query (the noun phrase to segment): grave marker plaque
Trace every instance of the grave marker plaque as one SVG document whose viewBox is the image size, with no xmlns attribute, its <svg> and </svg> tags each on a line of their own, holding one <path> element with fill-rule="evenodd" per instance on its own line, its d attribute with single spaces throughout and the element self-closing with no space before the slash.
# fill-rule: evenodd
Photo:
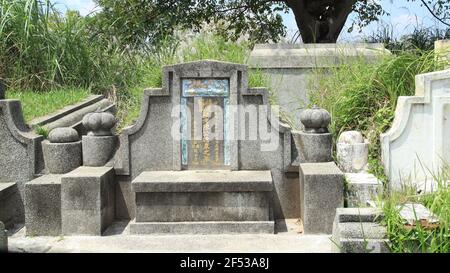
<svg viewBox="0 0 450 273">
<path fill-rule="evenodd" d="M 182 108 L 181 119 L 181 133 L 182 165 L 183 169 L 207 169 L 216 168 L 223 169 L 229 167 L 229 144 L 227 140 L 227 135 L 229 128 L 227 115 L 229 103 L 229 79 L 211 78 L 186 78 L 182 80 L 182 87 L 181 104 Z"/>
</svg>

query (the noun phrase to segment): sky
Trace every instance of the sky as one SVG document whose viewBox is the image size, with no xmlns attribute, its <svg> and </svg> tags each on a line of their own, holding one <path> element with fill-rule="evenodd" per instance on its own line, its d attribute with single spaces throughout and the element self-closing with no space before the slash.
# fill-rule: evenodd
<svg viewBox="0 0 450 273">
<path fill-rule="evenodd" d="M 356 30 L 351 33 L 347 33 L 346 31 L 351 24 L 352 19 L 355 15 L 350 15 L 345 28 L 339 39 L 341 41 L 354 41 L 360 39 L 365 35 L 368 35 L 377 29 L 380 24 L 390 25 L 395 31 L 395 35 L 399 36 L 411 32 L 414 26 L 437 27 L 444 29 L 444 25 L 438 22 L 425 8 L 420 6 L 420 1 L 412 2 L 408 2 L 405 0 L 373 0 L 381 2 L 386 11 L 390 13 L 390 16 L 383 16 L 379 22 L 374 22 L 361 30 L 362 32 Z M 51 0 L 59 10 L 64 11 L 68 8 L 71 9 L 79 10 L 81 15 L 86 15 L 98 9 L 92 0 Z M 288 37 L 291 37 L 297 29 L 294 17 L 292 13 L 287 14 L 282 14 L 283 19 L 288 31 Z"/>
</svg>

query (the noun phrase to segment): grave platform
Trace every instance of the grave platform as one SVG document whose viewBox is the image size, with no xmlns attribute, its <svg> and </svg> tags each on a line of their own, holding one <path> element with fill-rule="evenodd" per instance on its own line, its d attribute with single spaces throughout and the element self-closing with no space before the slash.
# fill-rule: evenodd
<svg viewBox="0 0 450 273">
<path fill-rule="evenodd" d="M 272 206 L 272 196 L 273 184 L 271 171 L 239 171 L 209 170 L 195 171 L 187 170 L 185 171 L 158 171 L 144 172 L 133 180 L 132 189 L 136 194 L 136 219 L 130 226 L 130 234 L 152 234 L 165 233 L 188 234 L 222 234 L 245 233 L 274 233 L 274 224 Z"/>
</svg>

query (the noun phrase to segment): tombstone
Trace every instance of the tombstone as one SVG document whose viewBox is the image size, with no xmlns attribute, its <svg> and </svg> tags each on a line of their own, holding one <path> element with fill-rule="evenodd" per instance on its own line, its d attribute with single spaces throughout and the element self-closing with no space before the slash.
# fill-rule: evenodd
<svg viewBox="0 0 450 273">
<path fill-rule="evenodd" d="M 273 110 L 269 107 L 267 90 L 259 88 L 248 88 L 247 77 L 247 67 L 243 65 L 213 61 L 198 61 L 164 67 L 162 88 L 145 90 L 139 119 L 135 124 L 124 129 L 119 138 L 120 147 L 114 158 L 118 184 L 118 199 L 117 210 L 134 220 L 130 227 L 131 232 L 137 234 L 174 232 L 179 233 L 245 233 L 274 232 L 274 219 L 295 218 L 300 217 L 298 175 L 288 173 L 292 166 L 292 140 L 289 128 L 281 123 Z"/>
<path fill-rule="evenodd" d="M 405 186 L 413 186 L 422 191 L 429 191 L 436 187 L 431 176 L 440 172 L 443 167 L 447 167 L 450 160 L 450 69 L 446 70 L 423 74 L 416 76 L 416 89 L 415 96 L 402 96 L 398 98 L 394 121 L 390 129 L 381 135 L 382 161 L 392 189 L 399 189 Z"/>
</svg>

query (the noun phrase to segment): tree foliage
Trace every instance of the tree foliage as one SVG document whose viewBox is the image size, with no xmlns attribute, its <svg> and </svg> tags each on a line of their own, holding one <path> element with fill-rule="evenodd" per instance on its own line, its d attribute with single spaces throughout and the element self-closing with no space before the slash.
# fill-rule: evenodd
<svg viewBox="0 0 450 273">
<path fill-rule="evenodd" d="M 369 0 L 180 0 L 94 0 L 102 8 L 101 12 L 94 16 L 98 33 L 112 35 L 127 45 L 141 47 L 142 45 L 155 44 L 163 38 L 169 36 L 177 29 L 191 29 L 198 32 L 204 24 L 214 23 L 219 33 L 234 40 L 244 35 L 254 42 L 278 41 L 280 37 L 286 34 L 286 28 L 283 24 L 281 13 L 287 13 L 291 9 L 294 14 L 302 38 L 305 43 L 319 42 L 335 42 L 342 31 L 350 13 L 354 12 L 356 15 L 349 30 L 353 30 L 355 26 L 362 28 L 387 13 L 383 8 L 379 1 Z M 450 0 L 406 0 L 409 2 L 418 1 L 444 24 L 448 24 L 450 19 Z"/>
</svg>

